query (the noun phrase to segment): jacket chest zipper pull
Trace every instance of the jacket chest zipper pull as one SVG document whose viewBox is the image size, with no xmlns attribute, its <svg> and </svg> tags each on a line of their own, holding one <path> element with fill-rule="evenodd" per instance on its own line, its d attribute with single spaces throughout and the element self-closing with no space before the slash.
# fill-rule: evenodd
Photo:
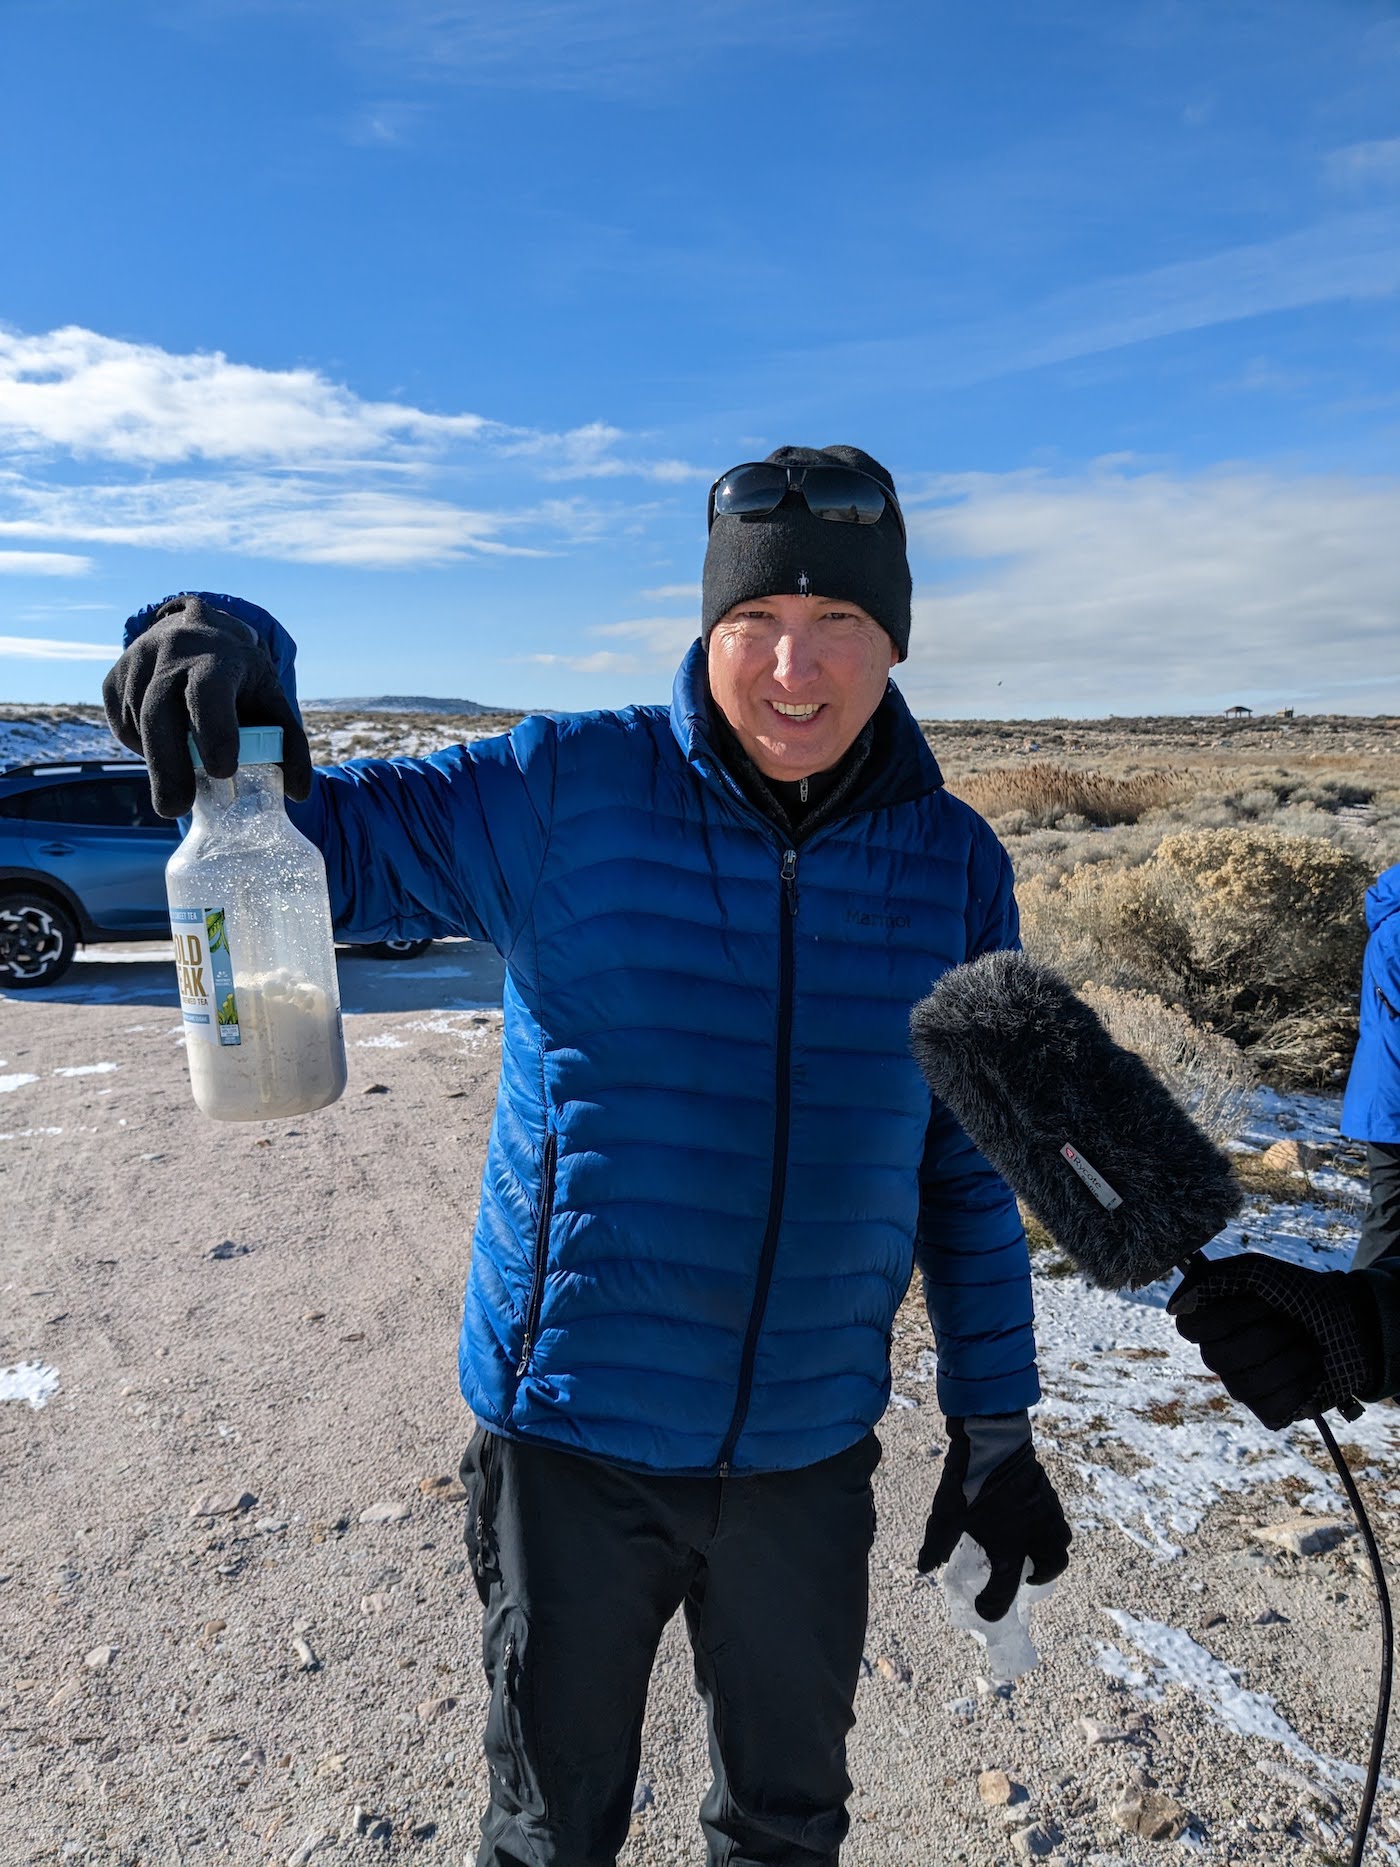
<svg viewBox="0 0 1400 1867">
<path fill-rule="evenodd" d="M 793 849 L 788 849 L 783 853 L 781 872 L 781 877 L 788 906 L 790 912 L 795 914 L 797 906 L 796 887 L 797 852 Z"/>
</svg>

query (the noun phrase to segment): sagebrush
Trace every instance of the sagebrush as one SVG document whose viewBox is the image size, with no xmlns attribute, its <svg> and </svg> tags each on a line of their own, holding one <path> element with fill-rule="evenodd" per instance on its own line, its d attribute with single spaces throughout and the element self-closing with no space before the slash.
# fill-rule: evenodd
<svg viewBox="0 0 1400 1867">
<path fill-rule="evenodd" d="M 1284 1085 L 1335 1082 L 1349 1061 L 1357 1031 L 1357 990 L 1365 941 L 1364 894 L 1373 872 L 1360 858 L 1322 838 L 1235 828 L 1181 832 L 1164 837 L 1151 857 L 1132 869 L 1083 865 L 1062 878 L 1032 878 L 1019 891 L 1027 947 L 1081 986 L 1088 981 L 1151 992 L 1243 1047 L 1263 1074 Z"/>
<path fill-rule="evenodd" d="M 1140 1056 L 1198 1125 L 1219 1144 L 1235 1139 L 1244 1125 L 1256 1079 L 1254 1070 L 1239 1046 L 1220 1032 L 1201 1028 L 1179 1007 L 1168 1005 L 1157 994 L 1088 982 L 1081 987 L 1081 996 L 1092 1006 L 1115 1041 Z"/>
</svg>

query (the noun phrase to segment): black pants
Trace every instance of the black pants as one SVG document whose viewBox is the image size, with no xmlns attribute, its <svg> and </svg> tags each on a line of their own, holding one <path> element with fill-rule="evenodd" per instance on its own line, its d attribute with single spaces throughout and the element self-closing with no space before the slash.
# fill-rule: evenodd
<svg viewBox="0 0 1400 1867">
<path fill-rule="evenodd" d="M 1369 1199 L 1352 1268 L 1367 1268 L 1383 1257 L 1400 1255 L 1400 1144 L 1368 1143 L 1366 1148 L 1369 1179 Z"/>
<path fill-rule="evenodd" d="M 834 1867 L 848 1827 L 845 1741 L 851 1726 L 868 1610 L 867 1558 L 875 1529 L 871 1477 L 881 1452 L 874 1433 L 840 1455 L 803 1470 L 745 1478 L 655 1478 L 536 1445 L 512 1442 L 478 1429 L 463 1460 L 469 1555 L 485 1611 L 483 1647 L 490 1698 L 485 1744 L 492 1788 L 477 1867 L 611 1867 L 628 1833 L 650 1672 L 665 1624 L 683 1605 L 708 1720 L 713 1782 L 700 1808 L 710 1867 Z"/>
</svg>

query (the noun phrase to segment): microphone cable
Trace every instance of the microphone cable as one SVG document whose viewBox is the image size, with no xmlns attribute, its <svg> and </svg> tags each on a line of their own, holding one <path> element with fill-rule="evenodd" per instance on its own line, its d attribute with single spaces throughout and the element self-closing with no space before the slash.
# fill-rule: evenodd
<svg viewBox="0 0 1400 1867">
<path fill-rule="evenodd" d="M 1365 1504 L 1345 1458 L 1325 1418 L 1320 1413 L 1311 1417 L 1333 1462 L 1364 1541 L 1371 1568 L 1380 1616 L 1382 1633 L 1380 1675 L 1369 1762 L 1347 1867 L 1360 1867 L 1366 1845 L 1380 1779 L 1391 1699 L 1394 1645 L 1391 1603 L 1379 1546 Z"/>
</svg>

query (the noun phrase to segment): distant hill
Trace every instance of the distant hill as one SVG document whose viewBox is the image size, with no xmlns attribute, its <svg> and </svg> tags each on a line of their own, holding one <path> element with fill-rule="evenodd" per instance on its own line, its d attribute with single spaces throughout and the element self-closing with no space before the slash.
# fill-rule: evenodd
<svg viewBox="0 0 1400 1867">
<path fill-rule="evenodd" d="M 477 715 L 510 710 L 490 707 L 468 699 L 419 696 L 378 696 L 380 697 L 305 700 L 301 704 L 306 710 L 370 713 L 417 713 L 447 715 Z"/>
</svg>

